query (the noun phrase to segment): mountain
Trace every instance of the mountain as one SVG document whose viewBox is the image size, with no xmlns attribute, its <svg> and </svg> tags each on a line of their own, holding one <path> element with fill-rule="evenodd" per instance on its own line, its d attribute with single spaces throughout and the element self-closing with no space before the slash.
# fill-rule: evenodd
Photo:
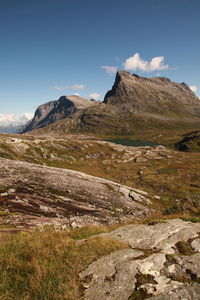
<svg viewBox="0 0 200 300">
<path fill-rule="evenodd" d="M 198 129 L 200 125 L 200 100 L 192 91 L 186 83 L 176 83 L 167 78 L 159 77 L 146 78 L 131 74 L 125 71 L 118 71 L 112 88 L 105 96 L 104 101 L 98 105 L 85 108 L 80 110 L 70 117 L 55 123 L 45 128 L 45 132 L 42 130 L 37 131 L 37 134 L 58 134 L 63 135 L 67 132 L 80 132 L 90 134 L 95 134 L 103 136 L 132 136 L 141 139 L 141 132 L 144 138 L 156 138 L 156 136 L 170 136 L 173 131 L 183 131 L 187 132 Z"/>
<path fill-rule="evenodd" d="M 157 77 L 147 78 L 138 76 L 134 74 L 131 74 L 125 71 L 119 71 L 116 76 L 115 82 L 112 88 L 105 96 L 104 103 L 109 104 L 113 106 L 117 106 L 117 108 L 121 113 L 124 109 L 139 114 L 141 113 L 147 116 L 168 119 L 174 118 L 171 115 L 172 112 L 178 116 L 182 113 L 186 113 L 193 114 L 200 113 L 200 103 L 199 99 L 192 91 L 187 84 L 183 83 L 179 84 L 171 81 L 167 78 L 163 77 Z"/>
<path fill-rule="evenodd" d="M 38 107 L 35 112 L 33 119 L 31 120 L 26 124 L 19 130 L 18 129 L 18 133 L 23 133 L 31 131 L 34 129 L 41 128 L 46 126 L 59 120 L 61 120 L 70 116 L 76 112 L 76 111 L 89 107 L 99 102 L 90 100 L 74 95 L 71 96 L 62 96 L 56 101 L 51 101 L 43 104 Z"/>
</svg>

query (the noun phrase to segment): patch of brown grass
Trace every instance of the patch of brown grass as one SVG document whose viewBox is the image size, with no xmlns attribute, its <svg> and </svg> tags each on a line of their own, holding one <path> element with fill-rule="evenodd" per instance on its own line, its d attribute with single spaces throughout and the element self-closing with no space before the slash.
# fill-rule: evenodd
<svg viewBox="0 0 200 300">
<path fill-rule="evenodd" d="M 105 237 L 97 237 L 89 239 L 80 244 L 75 243 L 74 239 L 70 238 L 66 232 L 56 232 L 52 230 L 29 233 L 22 233 L 11 236 L 3 237 L 0 246 L 0 299 L 12 299 L 23 300 L 27 299 L 56 300 L 67 299 L 71 300 L 80 299 L 82 294 L 79 278 L 79 273 L 83 270 L 93 261 L 116 250 L 122 249 L 127 247 L 127 245 L 110 239 Z"/>
</svg>

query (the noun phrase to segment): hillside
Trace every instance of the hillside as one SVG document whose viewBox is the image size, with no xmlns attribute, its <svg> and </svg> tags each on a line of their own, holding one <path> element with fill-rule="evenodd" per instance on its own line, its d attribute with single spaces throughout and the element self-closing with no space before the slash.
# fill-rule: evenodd
<svg viewBox="0 0 200 300">
<path fill-rule="evenodd" d="M 160 300 L 164 299 L 177 300 L 181 297 L 190 300 L 199 300 L 200 282 L 199 266 L 200 240 L 199 236 L 200 228 L 199 218 L 200 198 L 199 190 L 200 164 L 200 153 L 188 153 L 170 150 L 161 145 L 136 147 L 119 145 L 110 142 L 87 139 L 85 135 L 68 135 L 62 138 L 28 135 L 11 135 L 1 134 L 0 139 L 0 280 L 0 298 L 21 300 L 30 299 L 47 299 L 96 300 L 111 299 L 136 300 L 151 299 Z"/>
<path fill-rule="evenodd" d="M 105 211 L 111 222 L 115 216 L 116 223 L 122 218 L 132 217 L 136 214 L 145 214 L 145 209 L 150 208 L 149 213 L 155 209 L 157 216 L 176 214 L 187 214 L 197 217 L 200 206 L 199 199 L 199 194 L 200 160 L 199 153 L 187 153 L 170 150 L 161 145 L 152 147 L 148 146 L 136 147 L 118 145 L 113 143 L 108 142 L 87 140 L 85 139 L 81 140 L 81 136 L 74 137 L 69 135 L 66 139 L 61 139 L 50 137 L 35 137 L 26 135 L 18 136 L 0 135 L 0 151 L 1 163 L 0 172 L 1 176 L 0 191 L 1 194 L 8 193 L 8 190 L 13 188 L 16 190 L 10 195 L 4 196 L 4 202 L 12 198 L 14 202 L 9 202 L 15 212 L 21 213 L 16 209 L 22 207 L 26 210 L 21 212 L 26 214 L 28 209 L 37 215 L 45 213 L 38 208 L 31 208 L 33 203 L 37 203 L 46 202 L 45 206 L 51 206 L 50 198 L 55 199 L 60 196 L 71 197 L 67 190 L 71 190 L 73 200 L 81 201 L 84 193 L 77 190 L 76 184 L 74 184 L 73 189 L 67 187 L 68 183 L 68 171 L 64 172 L 64 170 L 51 171 L 51 167 L 78 171 L 88 175 L 87 184 L 85 189 L 88 194 L 90 188 L 88 185 L 91 179 L 89 175 L 101 178 L 105 180 L 105 186 L 108 194 L 115 190 L 112 187 L 114 183 L 123 186 L 127 186 L 132 189 L 137 189 L 146 192 L 152 204 L 149 206 L 143 206 L 140 212 L 135 211 L 128 215 L 132 208 L 122 210 L 122 206 L 111 209 L 112 204 L 109 201 L 109 210 L 106 203 L 103 204 Z M 91 189 L 89 198 L 84 200 L 85 207 L 88 207 L 90 201 L 96 201 L 96 211 L 101 210 L 101 205 L 104 201 L 98 202 L 98 198 Z M 15 197 L 19 197 L 20 193 L 21 204 L 16 206 Z M 14 163 L 15 160 L 25 162 L 31 164 L 26 164 Z M 0 210 L 5 211 L 7 204 L 0 206 Z M 51 177 L 50 173 L 54 174 L 52 181 L 48 183 Z M 60 208 L 61 201 L 58 207 L 58 214 L 60 214 Z M 30 201 L 30 205 L 27 206 L 25 200 Z M 66 178 L 66 182 L 63 182 L 62 176 Z M 55 218 L 56 209 L 52 214 Z M 77 176 L 76 172 L 74 175 L 74 181 Z M 100 223 L 102 218 L 98 216 L 99 220 Z M 94 189 L 95 183 L 91 183 Z M 77 178 L 77 184 L 80 185 L 79 181 Z M 42 172 L 49 174 L 45 176 Z M 18 173 L 14 173 L 15 168 Z M 89 200 L 92 196 L 93 200 Z"/>
</svg>

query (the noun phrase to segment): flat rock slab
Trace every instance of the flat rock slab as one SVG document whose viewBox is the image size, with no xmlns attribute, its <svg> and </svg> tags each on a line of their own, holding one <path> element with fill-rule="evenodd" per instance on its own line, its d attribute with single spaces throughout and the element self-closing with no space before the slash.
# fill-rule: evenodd
<svg viewBox="0 0 200 300">
<path fill-rule="evenodd" d="M 199 300 L 200 298 L 200 285 L 198 284 L 191 284 L 193 285 L 189 285 L 185 286 L 183 285 L 177 288 L 173 288 L 169 289 L 166 293 L 161 295 L 155 296 L 148 298 L 150 300 L 182 300 Z"/>
<path fill-rule="evenodd" d="M 135 189 L 107 180 L 97 177 L 92 176 L 73 170 L 49 167 L 30 163 L 5 159 L 0 159 L 0 207 L 2 207 L 10 212 L 20 213 L 22 215 L 51 218 L 50 223 L 52 225 L 52 217 L 62 224 L 65 222 L 76 222 L 77 224 L 94 223 L 98 223 L 110 224 L 123 221 L 135 217 L 144 217 L 152 212 L 151 203 L 149 196 L 146 192 Z M 17 223 L 21 217 L 16 222 L 14 217 L 12 224 Z M 28 216 L 27 221 L 28 223 L 30 219 Z M 23 226 L 23 221 L 20 226 Z"/>
<path fill-rule="evenodd" d="M 169 254 L 175 254 L 175 244 L 181 241 L 186 241 L 192 238 L 199 237 L 200 227 L 200 223 L 194 223 L 186 222 L 180 219 L 173 219 L 166 222 L 160 223 L 153 225 L 136 224 L 124 226 L 113 231 L 109 233 L 103 234 L 109 237 L 129 244 L 132 248 L 147 249 L 151 249 L 155 248 L 160 250 L 164 253 Z"/>
<path fill-rule="evenodd" d="M 84 300 L 110 300 L 118 299 L 122 300 L 147 299 L 153 299 L 157 300 L 166 299 L 180 299 L 195 300 L 200 299 L 200 255 L 198 247 L 194 246 L 195 241 L 199 241 L 200 227 L 200 223 L 185 222 L 179 219 L 174 219 L 166 222 L 153 225 L 130 225 L 119 228 L 112 232 L 103 235 L 114 239 L 128 243 L 132 249 L 129 249 L 117 251 L 94 262 L 84 271 L 80 275 L 84 289 L 85 287 Z"/>
</svg>

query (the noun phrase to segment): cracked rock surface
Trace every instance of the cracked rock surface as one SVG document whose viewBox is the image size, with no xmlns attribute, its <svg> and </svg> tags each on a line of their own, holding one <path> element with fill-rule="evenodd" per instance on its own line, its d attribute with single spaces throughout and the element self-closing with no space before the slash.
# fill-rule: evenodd
<svg viewBox="0 0 200 300">
<path fill-rule="evenodd" d="M 73 170 L 50 167 L 18 161 L 14 161 L 6 159 L 0 159 L 0 208 L 3 212 L 4 216 L 2 221 L 6 222 L 20 228 L 39 226 L 46 224 L 52 224 L 56 225 L 63 224 L 73 224 L 73 227 L 86 223 L 99 224 L 110 224 L 123 221 L 133 217 L 143 217 L 148 215 L 152 211 L 150 198 L 146 192 L 135 189 L 107 180 L 97 177 L 92 176 Z"/>
<path fill-rule="evenodd" d="M 168 299 L 172 300 L 174 299 L 195 300 L 200 299 L 200 252 L 198 247 L 200 232 L 200 223 L 196 223 L 186 222 L 179 219 L 174 219 L 166 222 L 153 225 L 142 225 L 138 224 L 121 227 L 110 233 L 102 234 L 105 236 L 128 243 L 130 249 L 117 251 L 94 262 L 84 271 L 80 275 L 84 289 L 84 300 L 104 300 L 118 299 L 122 300 L 147 299 L 153 299 L 157 300 Z"/>
</svg>

